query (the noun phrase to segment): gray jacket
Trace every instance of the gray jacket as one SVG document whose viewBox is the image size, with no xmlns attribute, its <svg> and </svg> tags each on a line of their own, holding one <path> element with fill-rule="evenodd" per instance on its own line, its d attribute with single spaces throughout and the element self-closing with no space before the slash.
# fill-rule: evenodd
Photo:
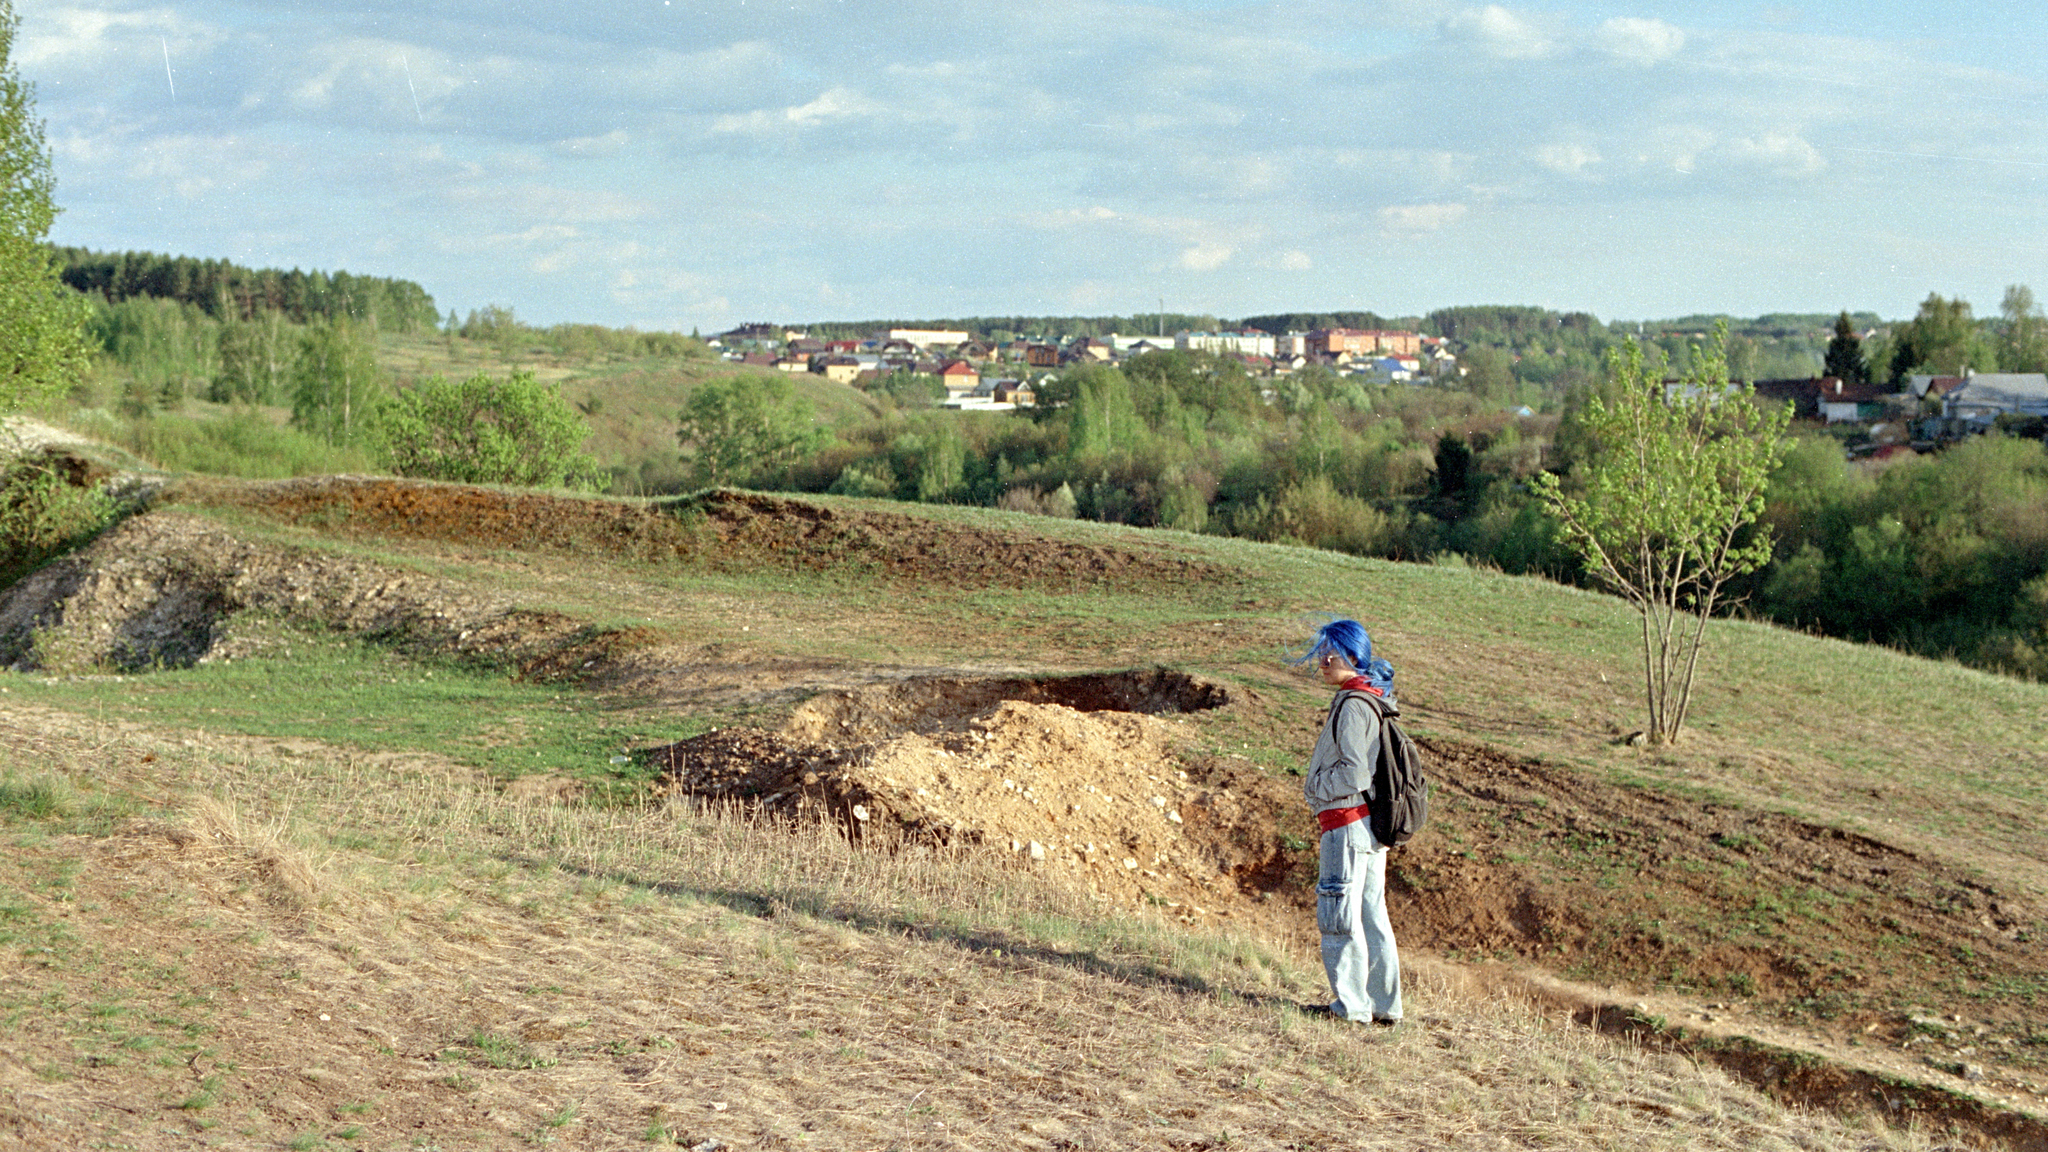
<svg viewBox="0 0 2048 1152">
<path fill-rule="evenodd" d="M 1340 692 L 1319 735 L 1305 772 L 1304 795 L 1312 811 L 1319 812 L 1330 808 L 1355 807 L 1373 799 L 1373 773 L 1379 757 L 1381 725 L 1377 710 L 1356 691 Z"/>
</svg>

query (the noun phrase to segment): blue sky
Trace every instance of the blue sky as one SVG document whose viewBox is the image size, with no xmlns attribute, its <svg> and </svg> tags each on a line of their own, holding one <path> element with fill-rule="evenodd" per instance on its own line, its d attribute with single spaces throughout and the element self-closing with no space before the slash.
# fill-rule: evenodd
<svg viewBox="0 0 2048 1152">
<path fill-rule="evenodd" d="M 611 3 L 64 2 L 19 0 L 14 64 L 37 88 L 59 179 L 56 242 L 402 277 L 420 281 L 447 311 L 506 304 L 525 319 L 713 331 L 744 321 L 1177 311 L 1233 317 L 1276 311 L 1366 309 L 1397 316 L 1455 304 L 1532 304 L 1622 319 L 1864 308 L 1903 318 L 1931 291 L 1995 312 L 2006 284 L 2048 285 L 2048 15 L 2018 5 L 1659 3 L 1470 4 L 1412 0 L 1174 3 L 797 0 L 617 0 Z"/>
</svg>

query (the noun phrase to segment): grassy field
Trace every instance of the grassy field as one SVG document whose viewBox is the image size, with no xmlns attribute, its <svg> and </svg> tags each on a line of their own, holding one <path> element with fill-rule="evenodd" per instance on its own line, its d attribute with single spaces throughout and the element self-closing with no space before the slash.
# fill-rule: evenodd
<svg viewBox="0 0 2048 1152">
<path fill-rule="evenodd" d="M 719 535 L 674 507 L 697 550 L 630 558 L 533 520 L 534 547 L 297 512 L 192 491 L 167 506 L 273 548 L 349 558 L 636 637 L 607 675 L 563 680 L 268 616 L 233 616 L 237 659 L 139 674 L 0 674 L 0 955 L 0 1139 L 41 1147 L 62 1131 L 141 1146 L 421 1147 L 727 1145 L 738 1147 L 1926 1147 L 1943 1137 L 1939 1109 L 1818 1114 L 1769 1099 L 1699 1059 L 1663 1051 L 1675 1028 L 1766 1037 L 1816 1062 L 1975 1095 L 1992 1115 L 2036 1108 L 2048 1023 L 2037 936 L 2048 893 L 2046 687 L 1738 622 L 1716 624 L 1687 743 L 1641 751 L 1618 741 L 1639 724 L 1632 622 L 1621 603 L 1531 579 L 980 510 L 814 500 L 848 535 L 752 521 Z M 1310 925 L 1275 889 L 1277 915 L 1201 931 L 1046 880 L 1004 851 L 871 840 L 651 795 L 633 750 L 733 724 L 775 725 L 808 695 L 918 673 L 1035 674 L 1168 665 L 1229 686 L 1235 704 L 1186 717 L 1191 755 L 1244 763 L 1285 784 L 1312 739 L 1324 694 L 1287 663 L 1324 612 L 1358 616 L 1397 669 L 1404 711 L 1446 774 L 1432 830 L 1397 865 L 1396 925 L 1410 945 L 1412 1024 L 1370 1036 L 1300 1015 L 1321 990 Z M 1668 1028 L 1644 1042 L 1603 1039 L 1538 992 L 1545 975 L 1595 981 Z M 1890 879 L 1849 872 L 1846 849 L 1794 866 L 1760 849 L 1863 844 Z M 1548 935 L 1513 936 L 1517 907 L 1550 917 Z M 998 579 L 985 566 L 998 547 L 1021 557 Z M 1730 956 L 1759 966 L 1716 980 Z"/>
<path fill-rule="evenodd" d="M 587 353 L 561 355 L 539 346 L 472 341 L 443 333 L 383 333 L 378 338 L 377 362 L 401 388 L 435 375 L 458 380 L 481 372 L 501 377 L 522 370 L 559 387 L 563 398 L 581 410 L 592 432 L 584 448 L 614 473 L 617 490 L 628 493 L 673 492 L 689 487 L 676 437 L 680 414 L 696 386 L 735 373 L 763 373 L 770 369 L 734 365 L 715 358 Z M 218 405 L 195 395 L 181 398 L 172 409 L 137 415 L 104 400 L 124 393 L 129 375 L 117 365 L 105 363 L 91 390 L 102 398 L 85 405 L 55 400 L 37 414 L 118 447 L 122 465 L 148 470 L 268 478 L 380 470 L 375 454 L 365 449 L 333 446 L 289 428 L 290 405 Z M 877 405 L 859 391 L 804 372 L 788 377 L 798 394 L 812 402 L 820 424 L 828 428 L 874 416 Z"/>
</svg>

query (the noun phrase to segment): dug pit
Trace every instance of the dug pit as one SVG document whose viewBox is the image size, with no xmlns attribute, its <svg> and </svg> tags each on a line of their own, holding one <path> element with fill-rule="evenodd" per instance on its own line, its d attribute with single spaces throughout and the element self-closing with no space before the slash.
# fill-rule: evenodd
<svg viewBox="0 0 2048 1152">
<path fill-rule="evenodd" d="M 1285 790 L 1247 765 L 1243 771 L 1191 753 L 1182 714 L 1228 705 L 1226 689 L 1173 670 L 1156 669 L 1062 678 L 988 679 L 931 678 L 818 696 L 800 706 L 780 731 L 728 728 L 642 753 L 664 770 L 669 793 L 836 819 L 856 834 L 882 833 L 939 843 L 992 845 L 1108 902 L 1158 904 L 1184 919 L 1229 914 L 1232 906 L 1270 890 L 1287 870 L 1287 847 L 1275 829 Z"/>
</svg>

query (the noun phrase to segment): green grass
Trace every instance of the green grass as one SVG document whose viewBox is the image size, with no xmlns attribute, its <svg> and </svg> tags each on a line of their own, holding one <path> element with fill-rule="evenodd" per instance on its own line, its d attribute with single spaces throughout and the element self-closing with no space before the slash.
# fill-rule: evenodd
<svg viewBox="0 0 2048 1152">
<path fill-rule="evenodd" d="M 123 421 L 104 430 L 112 442 L 167 471 L 266 479 L 346 472 L 358 473 L 380 471 L 374 456 L 363 449 L 336 446 L 282 423 L 283 410 L 222 406 L 193 401 L 186 411 Z"/>
<path fill-rule="evenodd" d="M 153 722 L 278 739 L 311 739 L 366 752 L 428 749 L 506 779 L 544 771 L 595 781 L 631 781 L 642 769 L 611 759 L 633 747 L 685 738 L 705 726 L 687 717 L 670 716 L 655 724 L 570 689 L 515 682 L 503 674 L 445 663 L 417 661 L 370 643 L 319 633 L 288 631 L 278 654 L 143 675 L 70 678 L 13 677 L 9 689 L 22 698 L 81 712 L 124 715 Z M 62 802 L 48 783 L 0 784 L 0 819 L 11 813 L 40 812 Z"/>
<path fill-rule="evenodd" d="M 40 778 L 31 781 L 19 782 L 12 779 L 0 780 L 0 822 L 46 820 L 63 814 L 68 810 L 67 793 L 54 779 Z"/>
</svg>

